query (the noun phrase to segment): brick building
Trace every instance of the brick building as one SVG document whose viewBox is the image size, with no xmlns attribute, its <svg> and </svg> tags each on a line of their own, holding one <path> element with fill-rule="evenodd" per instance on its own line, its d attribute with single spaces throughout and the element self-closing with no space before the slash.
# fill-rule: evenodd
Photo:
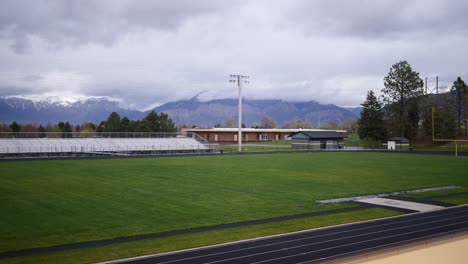
<svg viewBox="0 0 468 264">
<path fill-rule="evenodd" d="M 268 129 L 246 128 L 242 128 L 242 142 L 276 141 L 281 140 L 287 139 L 289 135 L 301 131 L 332 131 L 344 134 L 346 133 L 346 130 L 333 130 L 311 129 Z M 184 136 L 188 133 L 194 133 L 212 143 L 227 143 L 225 144 L 237 142 L 238 138 L 238 128 L 182 128 L 181 132 Z"/>
</svg>

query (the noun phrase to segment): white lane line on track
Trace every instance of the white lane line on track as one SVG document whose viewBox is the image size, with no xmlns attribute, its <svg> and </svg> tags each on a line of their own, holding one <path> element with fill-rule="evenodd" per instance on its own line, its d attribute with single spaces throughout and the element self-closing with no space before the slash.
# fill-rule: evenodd
<svg viewBox="0 0 468 264">
<path fill-rule="evenodd" d="M 299 256 L 303 255 L 307 255 L 318 252 L 327 250 L 334 249 L 347 246 L 360 244 L 365 243 L 371 241 L 375 241 L 393 237 L 405 235 L 420 232 L 441 228 L 439 225 L 438 227 L 430 228 L 425 229 L 406 233 L 393 235 L 381 238 L 372 239 L 349 244 L 332 247 L 317 250 L 308 252 L 298 253 L 300 254 L 291 255 L 273 259 L 260 261 L 256 262 L 252 262 L 249 264 L 256 264 L 265 263 L 282 259 L 290 258 Z M 444 227 L 461 224 L 464 223 L 468 223 L 468 221 L 464 221 L 458 223 L 441 226 Z M 404 240 L 407 241 L 415 240 L 416 239 L 411 239 L 409 240 Z M 465 230 L 467 228 L 465 228 L 461 230 Z M 389 245 L 394 244 L 396 243 L 392 243 Z M 397 243 L 402 243 L 401 241 Z M 207 264 L 209 263 L 204 263 Z"/>
<path fill-rule="evenodd" d="M 388 230 L 384 230 L 370 233 L 362 234 L 354 236 L 347 237 L 334 239 L 306 244 L 301 245 L 292 247 L 269 251 L 237 257 L 226 259 L 209 262 L 205 262 L 204 264 L 208 264 L 219 263 L 226 261 L 234 260 L 249 257 L 268 254 L 271 253 L 282 251 L 309 246 L 323 243 L 336 241 L 346 239 L 358 237 L 368 235 L 391 231 L 394 230 L 406 228 L 421 225 L 439 222 L 448 220 L 447 219 L 443 220 L 436 221 L 420 224 L 413 225 L 397 228 Z M 400 234 L 396 234 L 398 235 L 402 235 L 417 232 L 433 229 L 435 228 L 428 228 L 430 229 L 426 229 Z M 379 238 L 377 239 L 365 240 L 368 241 L 372 241 L 377 240 L 383 238 Z M 351 245 L 361 243 L 363 242 L 357 242 L 359 243 L 354 243 L 348 244 L 346 245 Z M 467 217 L 465 216 L 461 216 L 459 217 L 455 217 L 458 218 Z M 467 222 L 468 224 L 468 220 L 461 223 L 463 223 Z M 396 236 L 394 235 L 390 236 L 387 237 L 389 237 Z M 257 263 L 261 263 L 263 262 L 259 262 Z M 331 247 L 334 248 L 336 247 Z M 320 251 L 322 250 L 317 250 Z"/>
<path fill-rule="evenodd" d="M 395 220 L 411 218 L 413 218 L 407 221 L 417 220 L 412 217 L 431 214 L 430 212 L 418 212 L 408 215 L 400 215 L 354 222 L 346 223 L 335 225 L 303 230 L 299 231 L 291 232 L 260 237 L 229 242 L 218 244 L 199 247 L 179 250 L 168 252 L 159 253 L 140 256 L 95 263 L 98 264 L 121 264 L 133 261 L 149 259 L 180 254 L 192 253 L 197 252 L 214 249 L 218 249 L 235 245 L 254 243 L 260 241 L 264 241 L 272 239 L 303 234 L 307 234 L 313 232 L 327 230 L 333 230 L 333 229 L 370 223 L 371 224 L 393 219 Z M 436 216 L 429 216 L 429 218 L 450 214 L 454 214 L 464 212 L 467 210 L 455 211 L 458 209 L 468 209 L 468 205 L 458 205 L 438 211 Z M 422 218 L 418 218 L 419 220 L 428 218 L 427 216 Z"/>
<path fill-rule="evenodd" d="M 259 248 L 276 245 L 299 241 L 304 240 L 314 239 L 316 238 L 329 236 L 339 234 L 346 233 L 380 227 L 413 221 L 416 219 L 409 219 L 411 220 L 400 221 L 378 225 L 368 227 L 358 228 L 350 230 L 335 232 L 309 237 L 288 240 L 274 243 L 270 243 L 262 245 L 246 248 L 232 250 L 209 254 L 204 255 L 185 258 L 182 259 L 172 260 L 162 262 L 158 262 L 158 264 L 162 264 L 175 263 L 181 261 L 183 261 L 207 257 L 231 253 L 244 251 L 252 249 Z M 451 212 L 443 214 L 436 215 L 434 216 L 430 216 L 418 219 L 416 220 L 430 219 L 432 218 L 443 217 L 444 215 L 462 213 L 466 211 L 462 211 L 460 212 Z M 439 221 L 444 221 L 448 219 L 444 219 Z M 326 240 L 321 242 L 327 242 Z M 428 222 L 431 223 L 433 222 Z M 392 230 L 394 229 L 389 229 Z"/>
<path fill-rule="evenodd" d="M 419 241 L 423 239 L 427 239 L 441 237 L 455 233 L 465 233 L 468 231 L 468 227 L 460 230 L 454 230 L 446 232 L 434 234 L 417 238 L 410 239 L 396 242 L 384 245 L 367 248 L 344 253 L 335 255 L 317 260 L 310 260 L 302 262 L 294 263 L 297 264 L 308 264 L 320 261 L 321 262 L 340 257 L 348 256 L 356 254 L 360 252 L 367 252 L 391 246 L 401 245 L 407 243 L 414 241 Z"/>
</svg>

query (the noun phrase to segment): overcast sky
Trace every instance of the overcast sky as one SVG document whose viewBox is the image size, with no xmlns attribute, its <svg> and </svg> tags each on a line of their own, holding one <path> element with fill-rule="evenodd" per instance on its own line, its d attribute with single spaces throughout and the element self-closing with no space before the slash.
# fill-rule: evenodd
<svg viewBox="0 0 468 264">
<path fill-rule="evenodd" d="M 294 0 L 282 1 L 260 0 L 245 1 L 193 0 L 98 0 L 92 1 L 64 0 L 1 0 L 0 8 L 0 95 L 62 95 L 107 96 L 121 99 L 126 106 L 141 109 L 171 101 L 190 98 L 198 94 L 201 100 L 237 97 L 237 88 L 228 82 L 230 74 L 251 75 L 250 83 L 244 87 L 243 96 L 249 99 L 282 99 L 292 101 L 304 101 L 313 100 L 345 106 L 356 106 L 362 103 L 368 90 L 380 91 L 383 86 L 383 78 L 389 71 L 391 65 L 401 60 L 407 60 L 422 78 L 440 76 L 441 86 L 451 86 L 457 75 L 468 80 L 468 1 L 450 0 L 388 0 L 333 1 Z"/>
</svg>

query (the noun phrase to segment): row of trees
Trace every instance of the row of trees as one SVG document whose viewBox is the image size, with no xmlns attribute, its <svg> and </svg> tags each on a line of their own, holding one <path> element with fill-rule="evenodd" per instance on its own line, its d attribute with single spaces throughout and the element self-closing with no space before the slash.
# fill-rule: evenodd
<svg viewBox="0 0 468 264">
<path fill-rule="evenodd" d="M 0 123 L 0 132 L 6 132 L 21 133 L 25 132 L 24 136 L 28 135 L 31 137 L 46 137 L 46 133 L 53 132 L 56 134 L 48 134 L 47 137 L 71 137 L 71 132 L 80 133 L 84 135 L 95 132 L 176 132 L 176 128 L 173 121 L 167 114 L 163 113 L 158 114 L 152 110 L 147 116 L 140 120 L 130 120 L 126 117 L 121 118 L 118 113 L 114 112 L 110 114 L 107 120 L 100 122 L 100 124 L 96 124 L 88 122 L 74 126 L 68 122 L 60 122 L 56 124 L 49 123 L 44 126 L 38 123 L 32 124 L 19 124 L 15 121 L 9 125 Z"/>
<path fill-rule="evenodd" d="M 106 121 L 102 121 L 97 128 L 97 132 L 176 132 L 177 130 L 173 121 L 167 114 L 163 113 L 158 114 L 152 110 L 147 116 L 140 120 L 131 120 L 126 117 L 121 118 L 118 113 L 114 112 L 110 114 Z"/>
<path fill-rule="evenodd" d="M 258 123 L 253 123 L 251 127 L 254 128 L 275 128 L 294 129 L 298 129 L 300 128 L 305 129 L 309 129 L 314 128 L 310 123 L 296 119 L 288 121 L 283 125 L 279 126 L 274 119 L 269 116 L 263 116 Z M 354 119 L 352 120 L 348 120 L 340 124 L 333 122 L 328 122 L 320 125 L 318 128 L 323 129 L 340 129 L 349 131 L 351 133 L 357 133 L 357 123 Z M 224 127 L 229 128 L 233 128 L 237 127 L 237 123 L 235 119 L 229 118 L 222 124 L 218 123 L 214 126 L 215 128 Z M 247 126 L 243 123 L 242 126 L 244 128 Z"/>
<path fill-rule="evenodd" d="M 18 133 L 22 132 L 27 133 L 32 137 L 45 137 L 46 133 L 55 132 L 53 133 L 69 132 L 73 132 L 74 130 L 73 126 L 68 122 L 60 122 L 56 124 L 49 123 L 43 126 L 44 125 L 36 123 L 32 124 L 20 124 L 15 121 L 9 125 L 0 122 L 0 132 Z M 78 130 L 80 126 L 77 126 Z"/>
<path fill-rule="evenodd" d="M 468 88 L 464 81 L 459 77 L 454 82 L 449 93 L 437 96 L 424 94 L 423 81 L 417 72 L 413 70 L 408 62 L 400 61 L 392 66 L 389 73 L 384 79 L 384 86 L 380 100 L 375 95 L 372 90 L 368 92 L 358 123 L 358 133 L 360 138 L 376 141 L 381 141 L 390 136 L 400 136 L 413 140 L 419 139 L 423 140 L 432 136 L 433 129 L 436 138 L 453 138 L 458 135 L 467 135 L 468 93 Z M 435 109 L 434 118 L 434 130 L 432 120 L 433 116 L 432 109 Z"/>
</svg>

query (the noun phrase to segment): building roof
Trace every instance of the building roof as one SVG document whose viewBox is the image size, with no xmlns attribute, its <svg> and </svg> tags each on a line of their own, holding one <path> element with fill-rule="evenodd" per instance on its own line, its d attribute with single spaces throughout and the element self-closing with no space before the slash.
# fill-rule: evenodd
<svg viewBox="0 0 468 264">
<path fill-rule="evenodd" d="M 343 139 L 344 137 L 344 135 L 335 131 L 299 131 L 289 136 L 291 137 L 295 137 L 293 136 L 300 133 L 309 137 L 309 139 Z"/>
<path fill-rule="evenodd" d="M 390 138 L 386 141 L 394 141 L 405 142 L 409 142 L 409 139 L 408 139 L 404 137 L 393 137 L 391 138 Z"/>
<path fill-rule="evenodd" d="M 345 133 L 348 131 L 344 130 L 335 130 L 313 129 L 282 129 L 276 128 L 272 129 L 256 128 L 242 128 L 242 132 L 256 132 L 265 133 L 269 132 L 276 133 L 274 132 L 281 133 L 294 133 L 302 131 L 305 132 L 331 132 L 329 131 L 340 133 Z M 182 128 L 183 131 L 194 132 L 237 132 L 239 128 Z"/>
</svg>

